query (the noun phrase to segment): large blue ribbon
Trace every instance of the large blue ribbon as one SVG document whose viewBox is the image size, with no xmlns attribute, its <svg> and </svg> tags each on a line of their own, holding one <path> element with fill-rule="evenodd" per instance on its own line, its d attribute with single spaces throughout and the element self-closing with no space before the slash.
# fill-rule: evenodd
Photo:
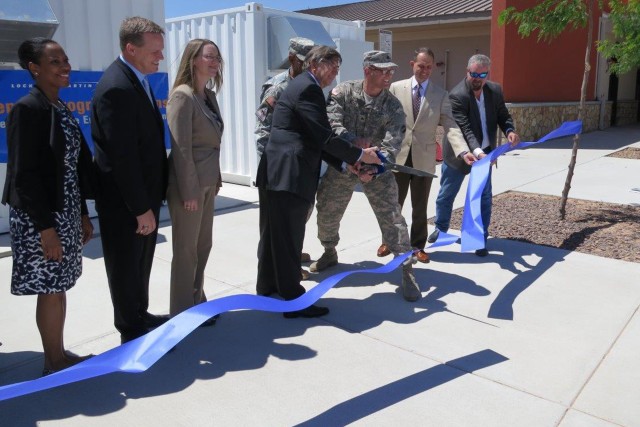
<svg viewBox="0 0 640 427">
<path fill-rule="evenodd" d="M 560 127 L 534 142 L 522 142 L 513 147 L 508 144 L 502 145 L 491 151 L 487 156 L 472 165 L 465 201 L 465 207 L 463 213 L 461 232 L 461 251 L 465 252 L 477 250 L 485 247 L 484 234 L 484 227 L 481 215 L 481 196 L 490 174 L 491 163 L 504 153 L 517 149 L 521 149 L 553 139 L 577 134 L 582 131 L 582 121 L 563 122 Z"/>
<path fill-rule="evenodd" d="M 228 296 L 206 302 L 195 306 L 170 319 L 166 323 L 145 335 L 64 370 L 35 380 L 12 384 L 0 387 L 0 401 L 116 372 L 140 373 L 148 369 L 206 320 L 216 315 L 227 311 L 252 309 L 273 312 L 284 312 L 301 310 L 314 303 L 345 277 L 356 273 L 385 274 L 397 269 L 412 253 L 411 251 L 396 257 L 384 266 L 373 269 L 346 271 L 327 278 L 295 300 L 285 301 L 272 298 L 246 294 Z M 443 233 L 440 239 L 429 247 L 444 246 L 456 242 L 459 237 Z"/>
</svg>

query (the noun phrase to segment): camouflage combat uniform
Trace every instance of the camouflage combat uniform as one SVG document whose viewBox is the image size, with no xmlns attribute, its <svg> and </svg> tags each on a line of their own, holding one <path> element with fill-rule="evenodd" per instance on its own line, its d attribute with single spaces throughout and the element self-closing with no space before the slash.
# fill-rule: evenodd
<svg viewBox="0 0 640 427">
<path fill-rule="evenodd" d="M 256 112 L 257 119 L 255 133 L 257 135 L 256 146 L 258 157 L 258 162 L 264 150 L 265 146 L 268 141 L 270 133 L 274 108 L 273 105 L 270 105 L 265 101 L 271 97 L 277 100 L 292 79 L 290 75 L 290 70 L 288 69 L 283 72 L 276 75 L 269 79 L 263 84 L 260 99 L 260 104 Z"/>
<path fill-rule="evenodd" d="M 364 192 L 375 214 L 384 240 L 395 254 L 406 252 L 411 249 L 407 225 L 398 202 L 398 188 L 392 172 L 386 171 L 367 183 L 362 183 L 356 175 L 348 171 L 339 172 L 330 167 L 318 187 L 317 202 L 318 237 L 325 249 L 333 249 L 338 244 L 340 222 L 357 184 L 361 183 Z M 370 138 L 372 146 L 378 146 L 387 159 L 393 162 L 400 149 L 405 133 L 405 114 L 400 101 L 387 90 L 383 90 L 378 96 L 373 98 L 365 95 L 363 88 L 363 80 L 343 82 L 332 90 L 327 110 L 330 122 L 335 132 L 346 139 L 353 141 L 358 137 Z"/>
</svg>

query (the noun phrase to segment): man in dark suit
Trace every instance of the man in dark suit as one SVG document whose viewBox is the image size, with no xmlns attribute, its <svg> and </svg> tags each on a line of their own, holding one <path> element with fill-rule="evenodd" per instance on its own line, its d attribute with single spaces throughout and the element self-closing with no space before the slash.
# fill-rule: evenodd
<svg viewBox="0 0 640 427">
<path fill-rule="evenodd" d="M 158 71 L 159 61 L 163 59 L 163 29 L 152 21 L 139 17 L 124 19 L 120 29 L 121 55 L 105 71 L 97 86 L 92 103 L 92 135 L 95 146 L 95 156 L 101 189 L 96 201 L 99 219 L 103 252 L 114 311 L 114 323 L 119 332 L 123 343 L 145 334 L 150 329 L 163 323 L 167 318 L 147 313 L 149 280 L 156 242 L 159 210 L 166 191 L 167 179 L 167 159 L 165 147 L 163 122 L 147 79 L 147 75 Z"/>
<path fill-rule="evenodd" d="M 312 49 L 305 58 L 304 71 L 288 84 L 275 106 L 270 137 L 260 161 L 256 182 L 265 195 L 260 204 L 260 240 L 258 250 L 259 262 L 258 266 L 257 293 L 264 296 L 277 293 L 286 300 L 292 300 L 304 294 L 305 290 L 300 283 L 300 256 L 304 239 L 307 216 L 315 198 L 322 159 L 337 168 L 342 168 L 344 162 L 353 165 L 360 161 L 367 163 L 380 163 L 374 148 L 362 149 L 334 136 L 326 112 L 326 103 L 322 89 L 333 82 L 341 63 L 341 55 L 334 49 L 323 45 Z M 302 310 L 284 313 L 286 318 L 323 316 L 329 312 L 328 308 L 312 305 Z M 371 179 L 369 175 L 362 179 Z"/>
<path fill-rule="evenodd" d="M 487 80 L 490 68 L 490 60 L 486 55 L 476 54 L 469 59 L 466 78 L 453 89 L 449 95 L 454 118 L 463 134 L 466 144 L 456 141 L 447 141 L 443 147 L 444 160 L 441 173 L 440 188 L 436 203 L 436 230 L 427 238 L 430 243 L 436 241 L 440 231 L 448 231 L 454 200 L 466 175 L 470 172 L 472 163 L 486 156 L 497 145 L 497 128 L 499 127 L 511 145 L 516 145 L 519 141 L 512 118 L 506 107 L 500 85 Z M 487 238 L 491 214 L 492 187 L 490 175 L 481 197 L 481 213 L 484 229 L 485 246 Z M 488 253 L 486 247 L 476 250 L 476 255 L 485 257 Z"/>
</svg>

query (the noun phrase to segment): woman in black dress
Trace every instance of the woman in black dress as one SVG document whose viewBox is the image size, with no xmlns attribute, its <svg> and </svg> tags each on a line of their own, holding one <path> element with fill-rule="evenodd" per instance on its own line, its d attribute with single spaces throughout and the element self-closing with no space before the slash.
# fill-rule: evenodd
<svg viewBox="0 0 640 427">
<path fill-rule="evenodd" d="M 90 194 L 91 154 L 75 119 L 58 96 L 59 89 L 69 86 L 70 63 L 62 47 L 52 39 L 34 38 L 22 43 L 18 51 L 21 67 L 28 70 L 35 82 L 29 94 L 19 100 L 13 107 L 8 117 L 7 136 L 8 153 L 7 174 L 2 202 L 10 204 L 10 229 L 13 260 L 11 291 L 13 295 L 37 295 L 36 321 L 44 348 L 44 375 L 69 367 L 85 359 L 66 350 L 63 343 L 63 333 L 66 310 L 66 291 L 74 286 L 82 271 L 82 246 L 92 237 L 93 227 L 88 216 L 85 200 Z"/>
</svg>

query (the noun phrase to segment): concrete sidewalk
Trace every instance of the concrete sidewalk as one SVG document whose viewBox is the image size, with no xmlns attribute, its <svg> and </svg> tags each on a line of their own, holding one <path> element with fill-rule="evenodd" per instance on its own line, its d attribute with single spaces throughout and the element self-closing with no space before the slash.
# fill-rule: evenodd
<svg viewBox="0 0 640 427">
<path fill-rule="evenodd" d="M 252 311 L 224 313 L 215 327 L 199 329 L 145 373 L 109 375 L 0 403 L 1 426 L 63 425 L 68 426 L 285 426 L 398 425 L 455 426 L 640 426 L 640 264 L 615 260 L 500 239 L 491 239 L 487 259 L 459 252 L 458 244 L 432 251 L 432 263 L 416 265 L 416 274 L 424 295 L 417 303 L 405 303 L 399 290 L 400 270 L 383 276 L 357 275 L 348 277 L 321 300 L 332 312 L 320 319 L 285 319 L 279 314 Z M 258 234 L 257 190 L 225 183 L 217 200 L 213 248 L 206 273 L 208 299 L 239 293 L 254 293 Z M 628 204 L 640 204 L 640 172 L 640 161 L 604 157 L 626 146 L 640 147 L 640 126 L 635 125 L 583 135 L 570 197 Z M 86 247 L 83 277 L 69 293 L 65 336 L 67 347 L 78 353 L 100 353 L 119 344 L 119 336 L 113 327 L 110 301 L 99 238 Z M 0 385 L 37 378 L 42 368 L 42 349 L 35 322 L 35 298 L 10 296 L 11 257 L 0 258 L 0 276 L 5 287 L 0 306 Z M 560 195 L 569 161 L 571 140 L 563 139 L 502 156 L 493 177 L 494 193 L 513 190 Z M 378 266 L 391 260 L 374 256 L 381 237 L 365 195 L 356 192 L 342 222 L 338 266 L 303 282 L 308 288 L 337 272 Z M 151 282 L 151 313 L 168 312 L 171 235 L 170 222 L 162 222 Z M 321 253 L 314 214 L 308 225 L 305 249 L 316 259 Z M 432 217 L 438 186 L 434 181 L 428 213 Z M 0 235 L 0 248 L 8 243 L 8 235 Z M 462 190 L 455 204 L 461 207 L 464 195 Z M 404 217 L 411 218 L 408 205 Z"/>
</svg>

